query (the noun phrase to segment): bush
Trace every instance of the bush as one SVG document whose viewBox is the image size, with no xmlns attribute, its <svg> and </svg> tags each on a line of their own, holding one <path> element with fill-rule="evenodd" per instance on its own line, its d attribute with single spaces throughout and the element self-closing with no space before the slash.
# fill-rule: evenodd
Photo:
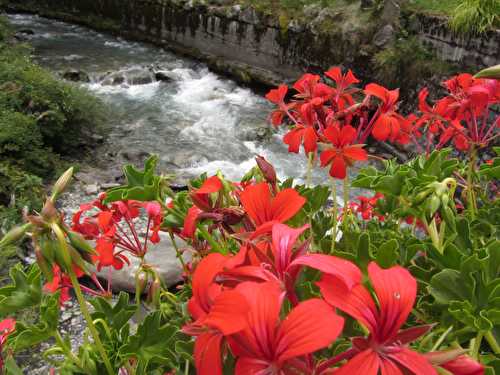
<svg viewBox="0 0 500 375">
<path fill-rule="evenodd" d="M 500 2 L 497 0 L 464 0 L 453 10 L 450 25 L 454 31 L 473 34 L 480 34 L 488 31 L 494 28 L 500 27 Z"/>
</svg>

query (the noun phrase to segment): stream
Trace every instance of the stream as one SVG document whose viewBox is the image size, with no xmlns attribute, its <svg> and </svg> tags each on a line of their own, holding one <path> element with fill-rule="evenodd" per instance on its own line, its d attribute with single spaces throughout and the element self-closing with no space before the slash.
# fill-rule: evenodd
<svg viewBox="0 0 500 375">
<path fill-rule="evenodd" d="M 282 140 L 283 133 L 271 130 L 267 118 L 273 108 L 263 97 L 229 79 L 210 72 L 204 64 L 179 56 L 158 47 L 142 43 L 131 42 L 75 25 L 26 14 L 13 14 L 8 18 L 17 30 L 32 30 L 28 41 L 34 48 L 34 57 L 39 64 L 58 74 L 70 71 L 81 71 L 89 78 L 89 83 L 80 83 L 104 101 L 112 114 L 106 126 L 108 131 L 103 146 L 96 150 L 96 161 L 101 169 L 119 169 L 120 165 L 130 162 L 140 166 L 149 154 L 159 154 L 161 172 L 175 173 L 177 182 L 182 184 L 203 172 L 214 174 L 219 170 L 227 177 L 235 180 L 241 178 L 254 164 L 255 155 L 262 155 L 274 165 L 280 177 L 294 177 L 302 181 L 306 172 L 306 162 L 303 155 L 289 154 Z M 313 177 L 314 182 L 326 182 L 326 171 L 317 171 Z M 157 81 L 155 75 L 159 71 L 164 81 Z"/>
</svg>

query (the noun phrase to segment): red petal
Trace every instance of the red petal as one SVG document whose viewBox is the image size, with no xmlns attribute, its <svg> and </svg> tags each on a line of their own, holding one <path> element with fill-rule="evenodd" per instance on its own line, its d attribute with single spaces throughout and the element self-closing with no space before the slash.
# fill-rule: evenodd
<svg viewBox="0 0 500 375">
<path fill-rule="evenodd" d="M 395 341 L 399 342 L 404 345 L 405 345 L 414 341 L 428 332 L 432 329 L 434 325 L 433 324 L 429 324 L 427 325 L 417 326 L 398 332 L 397 336 Z"/>
<path fill-rule="evenodd" d="M 193 297 L 204 311 L 208 313 L 212 304 L 209 293 L 209 286 L 212 284 L 215 277 L 223 268 L 224 263 L 226 262 L 227 258 L 220 254 L 216 253 L 210 254 L 201 261 L 196 268 L 194 273 L 192 283 Z"/>
<path fill-rule="evenodd" d="M 380 359 L 380 369 L 381 375 L 405 375 L 398 366 L 397 364 L 396 364 L 392 361 L 384 359 Z"/>
<path fill-rule="evenodd" d="M 378 312 L 374 302 L 369 292 L 363 285 L 359 284 L 355 286 L 350 290 L 340 283 L 338 278 L 330 275 L 323 275 L 321 281 L 317 283 L 324 299 L 333 306 L 343 311 L 357 320 L 367 328 L 373 334 L 377 333 L 378 317 Z"/>
<path fill-rule="evenodd" d="M 358 267 L 353 263 L 347 260 L 340 258 L 323 254 L 307 254 L 297 258 L 291 263 L 290 267 L 297 266 L 297 265 L 310 267 L 318 270 L 326 274 L 336 277 L 336 280 L 339 280 L 344 283 L 345 287 L 349 290 L 357 284 L 361 283 L 362 278 L 362 274 Z"/>
<path fill-rule="evenodd" d="M 288 227 L 287 225 L 281 224 L 275 224 L 272 229 L 272 248 L 274 253 L 274 257 L 276 270 L 280 273 L 285 272 L 289 265 L 292 257 L 292 249 L 299 236 L 310 226 L 306 225 L 297 229 Z"/>
<path fill-rule="evenodd" d="M 306 203 L 306 199 L 300 195 L 297 191 L 291 188 L 280 191 L 272 201 L 271 206 L 271 220 L 276 220 L 282 222 L 284 222 L 290 219 L 298 213 L 302 207 Z"/>
<path fill-rule="evenodd" d="M 347 87 L 353 84 L 361 82 L 360 81 L 360 80 L 356 78 L 350 68 L 344 78 L 345 86 L 346 87 Z"/>
<path fill-rule="evenodd" d="M 348 125 L 344 126 L 343 126 L 341 130 L 340 137 L 339 147 L 342 147 L 341 148 L 350 144 L 355 140 L 357 132 L 356 131 L 352 126 Z"/>
<path fill-rule="evenodd" d="M 345 178 L 347 174 L 346 165 L 344 158 L 339 154 L 337 154 L 337 155 L 333 160 L 330 170 L 330 176 L 331 176 L 338 179 L 343 179 Z"/>
<path fill-rule="evenodd" d="M 368 349 L 360 353 L 355 356 L 339 369 L 335 371 L 335 375 L 351 375 L 355 374 L 370 375 L 378 375 L 378 371 L 380 366 L 380 361 L 378 356 L 375 352 L 370 349 Z"/>
<path fill-rule="evenodd" d="M 320 156 L 320 158 L 321 166 L 323 167 L 331 163 L 332 160 L 336 157 L 337 153 L 337 151 L 333 149 L 330 149 L 323 151 Z"/>
<path fill-rule="evenodd" d="M 283 142 L 289 146 L 288 151 L 288 152 L 297 153 L 299 152 L 301 142 L 303 137 L 304 129 L 303 127 L 296 127 L 285 135 L 283 139 Z"/>
<path fill-rule="evenodd" d="M 193 207 L 190 207 L 184 220 L 184 223 L 183 228 L 181 234 L 182 236 L 190 238 L 194 238 L 198 216 L 202 211 L 197 207 L 195 206 L 191 206 Z"/>
<path fill-rule="evenodd" d="M 377 84 L 373 83 L 369 84 L 365 87 L 365 94 L 374 96 L 378 98 L 385 103 L 386 103 L 388 99 L 389 93 L 387 89 Z"/>
<path fill-rule="evenodd" d="M 333 146 L 340 147 L 341 141 L 341 133 L 338 127 L 339 126 L 334 125 L 326 128 L 324 132 L 324 136 L 332 143 Z"/>
<path fill-rule="evenodd" d="M 246 212 L 254 222 L 258 226 L 272 219 L 271 208 L 271 195 L 269 187 L 266 183 L 260 183 L 255 185 L 249 186 L 240 194 L 240 200 L 242 205 Z"/>
<path fill-rule="evenodd" d="M 381 113 L 376 121 L 372 131 L 372 136 L 376 139 L 380 141 L 384 141 L 388 139 L 391 133 L 390 122 L 390 117 L 382 113 L 382 115 Z"/>
<path fill-rule="evenodd" d="M 194 352 L 195 362 L 197 374 L 202 375 L 222 375 L 222 368 L 221 351 L 220 349 L 222 341 L 222 335 L 215 333 L 204 333 L 196 338 Z"/>
<path fill-rule="evenodd" d="M 339 67 L 332 67 L 326 72 L 325 73 L 326 76 L 330 78 L 335 82 L 337 83 L 337 86 L 342 79 L 342 75 L 341 68 Z"/>
<path fill-rule="evenodd" d="M 352 146 L 343 149 L 343 155 L 348 158 L 352 160 L 359 161 L 364 161 L 368 159 L 368 155 L 365 149 L 362 148 L 362 146 Z"/>
<path fill-rule="evenodd" d="M 239 357 L 236 363 L 235 370 L 235 375 L 244 375 L 257 374 L 266 373 L 265 371 L 270 367 L 270 363 L 262 359 L 243 357 Z"/>
<path fill-rule="evenodd" d="M 379 302 L 380 312 L 380 317 L 378 330 L 378 334 L 380 342 L 384 342 L 388 339 L 395 337 L 397 333 L 406 320 L 413 307 L 414 302 L 416 297 L 417 285 L 415 278 L 405 269 L 399 266 L 391 267 L 390 269 L 384 270 L 378 266 L 375 262 L 371 262 L 368 267 L 368 273 Z"/>
<path fill-rule="evenodd" d="M 275 355 L 279 364 L 281 364 L 289 359 L 311 353 L 328 346 L 336 339 L 341 332 L 343 327 L 344 319 L 336 314 L 331 306 L 319 299 L 311 299 L 297 305 L 288 315 L 281 325 L 278 332 L 278 340 Z"/>
<path fill-rule="evenodd" d="M 310 127 L 308 127 L 304 132 L 303 137 L 304 135 L 304 149 L 306 153 L 308 153 L 316 151 L 318 138 L 314 128 Z"/>
<path fill-rule="evenodd" d="M 106 231 L 109 226 L 112 219 L 112 213 L 109 211 L 100 211 L 98 215 L 98 224 L 101 230 Z"/>
<path fill-rule="evenodd" d="M 402 347 L 399 351 L 392 353 L 388 353 L 387 356 L 398 363 L 402 366 L 409 370 L 412 374 L 419 375 L 438 375 L 438 372 L 436 370 L 423 355 L 406 348 Z"/>
<path fill-rule="evenodd" d="M 214 193 L 219 191 L 222 189 L 223 185 L 221 181 L 218 176 L 212 176 L 204 181 L 204 182 L 200 188 L 196 190 L 197 195 L 198 194 L 205 194 Z"/>
<path fill-rule="evenodd" d="M 279 85 L 278 88 L 270 90 L 266 95 L 266 99 L 276 104 L 280 104 L 284 102 L 283 101 L 287 93 L 288 89 L 289 88 L 285 85 Z"/>
<path fill-rule="evenodd" d="M 229 335 L 237 332 L 243 329 L 246 325 L 246 318 L 249 307 L 245 298 L 243 295 L 233 290 L 229 290 L 221 293 L 214 301 L 209 313 L 203 323 L 208 326 L 216 328 L 224 334 L 222 335 Z"/>
</svg>

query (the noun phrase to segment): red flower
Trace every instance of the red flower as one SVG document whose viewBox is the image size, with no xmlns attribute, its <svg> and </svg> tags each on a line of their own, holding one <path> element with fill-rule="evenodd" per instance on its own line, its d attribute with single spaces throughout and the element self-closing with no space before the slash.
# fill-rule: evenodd
<svg viewBox="0 0 500 375">
<path fill-rule="evenodd" d="M 288 87 L 285 85 L 280 85 L 278 88 L 270 90 L 266 95 L 266 98 L 274 104 L 278 105 L 278 109 L 272 112 L 271 117 L 271 123 L 275 126 L 282 124 L 284 117 L 290 109 L 291 110 L 295 105 L 295 103 L 286 104 L 284 101 L 288 91 Z"/>
<path fill-rule="evenodd" d="M 69 276 L 62 272 L 58 265 L 54 264 L 52 267 L 52 271 L 53 277 L 51 281 L 47 281 L 44 286 L 44 291 L 51 293 L 55 293 L 60 290 L 59 304 L 62 306 L 70 299 L 69 291 L 72 286 Z M 73 269 L 77 277 L 83 276 L 84 274 L 80 269 L 73 265 Z"/>
<path fill-rule="evenodd" d="M 352 85 L 360 82 L 354 75 L 351 70 L 348 70 L 346 74 L 342 76 L 342 71 L 340 67 L 333 67 L 324 74 L 331 79 L 336 83 L 336 87 L 333 94 L 334 100 L 337 104 L 339 110 L 345 109 L 346 105 L 353 105 L 354 101 L 351 94 L 352 94 L 354 90 L 347 90 Z"/>
<path fill-rule="evenodd" d="M 308 254 L 308 242 L 295 247 L 298 237 L 309 227 L 307 225 L 297 229 L 291 228 L 284 224 L 277 223 L 272 226 L 272 243 L 268 254 L 266 246 L 254 246 L 255 261 L 251 262 L 251 265 L 241 265 L 228 271 L 222 272 L 220 276 L 221 280 L 258 281 L 262 282 L 273 281 L 279 285 L 293 304 L 297 305 L 298 301 L 295 291 L 295 284 L 303 267 L 307 266 L 336 277 L 348 289 L 361 282 L 361 271 L 352 263 L 344 259 L 328 255 L 312 253 Z M 240 252 L 246 252 L 246 246 Z M 247 255 L 242 253 L 242 259 Z"/>
<path fill-rule="evenodd" d="M 316 132 L 313 127 L 301 125 L 298 125 L 286 134 L 283 139 L 284 143 L 288 145 L 288 152 L 298 153 L 301 144 L 303 144 L 304 149 L 307 154 L 316 151 L 318 138 Z"/>
<path fill-rule="evenodd" d="M 239 292 L 231 290 L 223 290 L 221 286 L 213 282 L 215 277 L 231 259 L 225 257 L 220 254 L 215 253 L 209 255 L 200 262 L 195 271 L 192 284 L 193 296 L 188 303 L 188 310 L 195 321 L 183 327 L 183 332 L 196 337 L 194 354 L 197 373 L 203 375 L 222 374 L 221 348 L 224 337 L 235 333 L 246 327 L 246 317 L 249 307 L 245 298 Z"/>
<path fill-rule="evenodd" d="M 372 197 L 358 196 L 357 199 L 359 202 L 359 204 L 354 202 L 352 203 L 352 207 L 355 213 L 359 213 L 364 220 L 371 220 L 374 215 L 374 211 L 379 200 L 384 198 L 383 194 L 377 193 Z M 375 215 L 381 222 L 386 218 L 382 215 L 375 214 Z"/>
<path fill-rule="evenodd" d="M 466 355 L 458 355 L 454 352 L 459 352 L 459 350 L 451 350 L 447 351 L 443 351 L 427 353 L 424 356 L 434 365 L 444 369 L 448 372 L 454 375 L 482 375 L 486 372 L 484 366 Z M 449 360 L 451 356 L 453 359 Z"/>
<path fill-rule="evenodd" d="M 430 327 L 415 327 L 401 331 L 400 330 L 412 309 L 416 297 L 417 285 L 416 281 L 406 269 L 398 266 L 385 270 L 381 269 L 377 264 L 372 262 L 368 268 L 368 273 L 378 301 L 378 306 L 368 289 L 361 284 L 356 285 L 352 290 L 348 291 L 331 276 L 325 274 L 318 284 L 326 301 L 354 318 L 369 330 L 370 334 L 368 338 L 354 338 L 353 343 L 352 355 L 348 362 L 335 372 L 336 375 L 367 374 L 377 375 L 379 372 L 397 374 L 409 372 L 416 375 L 437 375 L 436 371 L 426 358 L 422 355 L 409 349 L 406 345 L 428 331 Z"/>
<path fill-rule="evenodd" d="M 356 131 L 351 125 L 346 125 L 340 129 L 336 126 L 329 127 L 325 130 L 324 135 L 332 144 L 334 148 L 323 151 L 320 156 L 321 165 L 322 167 L 331 164 L 330 171 L 330 175 L 335 178 L 342 179 L 346 178 L 346 173 L 347 167 L 352 166 L 355 161 L 362 161 L 367 160 L 367 152 L 363 149 L 363 145 L 357 144 L 352 144 L 356 138 Z"/>
<path fill-rule="evenodd" d="M 232 352 L 237 358 L 235 369 L 235 375 L 260 374 L 285 374 L 306 373 L 307 365 L 305 356 L 330 345 L 339 335 L 343 327 L 344 319 L 336 314 L 330 306 L 320 299 L 311 299 L 301 303 L 291 310 L 284 320 L 280 320 L 282 301 L 280 287 L 272 283 L 255 284 L 251 283 L 242 283 L 236 290 L 246 297 L 249 308 L 246 328 L 228 338 Z"/>
<path fill-rule="evenodd" d="M 268 184 L 264 183 L 260 183 L 246 187 L 240 195 L 240 200 L 243 207 L 257 229 L 265 224 L 268 231 L 270 231 L 272 226 L 275 222 L 285 222 L 295 216 L 306 202 L 305 198 L 300 196 L 298 192 L 291 188 L 285 189 L 279 192 L 273 197 Z"/>
<path fill-rule="evenodd" d="M 93 256 L 93 259 L 96 264 L 97 270 L 100 271 L 104 267 L 108 267 L 112 266 L 115 270 L 121 270 L 126 262 L 130 266 L 130 260 L 121 252 L 115 252 L 115 245 L 110 238 L 105 237 L 101 237 L 96 240 L 96 249 L 97 255 Z"/>
<path fill-rule="evenodd" d="M 378 115 L 372 129 L 372 134 L 374 138 L 380 141 L 385 141 L 388 139 L 392 142 L 396 140 L 399 134 L 402 122 L 404 122 L 404 118 L 396 112 L 396 106 L 399 96 L 399 90 L 389 90 L 377 84 L 371 83 L 366 86 L 364 91 L 368 95 L 374 96 L 380 99 L 382 103 L 379 108 Z"/>
<path fill-rule="evenodd" d="M 14 332 L 15 330 L 16 321 L 14 319 L 9 318 L 2 320 L 0 323 L 0 373 L 4 374 L 3 373 L 3 371 L 4 363 L 2 354 L 3 348 L 8 336 Z"/>
</svg>

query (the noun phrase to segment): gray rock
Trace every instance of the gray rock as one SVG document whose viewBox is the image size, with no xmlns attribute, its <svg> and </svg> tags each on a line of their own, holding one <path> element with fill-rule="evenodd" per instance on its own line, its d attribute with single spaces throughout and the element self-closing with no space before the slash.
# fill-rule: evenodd
<svg viewBox="0 0 500 375">
<path fill-rule="evenodd" d="M 363 9 L 372 7 L 374 4 L 374 0 L 361 0 L 361 8 Z"/>
<path fill-rule="evenodd" d="M 90 78 L 88 74 L 85 72 L 81 70 L 72 69 L 62 73 L 62 77 L 63 79 L 75 82 L 90 82 Z"/>
<path fill-rule="evenodd" d="M 386 46 L 392 43 L 395 39 L 395 31 L 393 26 L 389 24 L 387 24 L 376 32 L 375 36 L 374 34 L 373 42 L 377 47 L 381 48 Z"/>
<path fill-rule="evenodd" d="M 244 22 L 255 25 L 259 23 L 259 18 L 257 13 L 253 7 L 246 7 L 240 14 L 239 19 Z"/>
<path fill-rule="evenodd" d="M 85 193 L 88 195 L 94 195 L 98 193 L 99 191 L 99 186 L 96 184 L 92 184 L 90 185 L 86 185 L 84 188 Z"/>
<path fill-rule="evenodd" d="M 182 276 L 183 270 L 180 262 L 177 258 L 175 250 L 168 235 L 160 233 L 161 241 L 156 245 L 148 243 L 148 251 L 146 255 L 146 263 L 154 268 L 167 288 L 170 287 L 182 281 Z M 122 270 L 112 270 L 112 289 L 115 291 L 122 291 L 135 292 L 135 276 L 140 262 L 138 258 L 133 257 L 129 257 L 131 264 L 130 266 L 125 265 Z M 104 269 L 100 272 L 97 272 L 97 276 L 105 280 L 108 278 L 108 269 Z M 175 239 L 179 248 L 185 247 L 187 245 L 178 239 Z M 183 257 L 185 261 L 189 261 L 191 256 L 186 252 Z"/>
</svg>

